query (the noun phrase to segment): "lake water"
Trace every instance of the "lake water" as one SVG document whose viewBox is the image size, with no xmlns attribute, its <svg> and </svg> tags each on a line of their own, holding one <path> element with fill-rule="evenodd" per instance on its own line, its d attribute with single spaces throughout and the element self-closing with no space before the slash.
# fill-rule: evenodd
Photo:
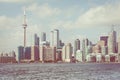
<svg viewBox="0 0 120 80">
<path fill-rule="evenodd" d="M 45 64 L 39 63 L 31 63 L 29 64 L 0 64 L 0 80 L 120 80 L 120 64 L 114 63 L 107 64 L 103 63 L 49 63 Z"/>
</svg>

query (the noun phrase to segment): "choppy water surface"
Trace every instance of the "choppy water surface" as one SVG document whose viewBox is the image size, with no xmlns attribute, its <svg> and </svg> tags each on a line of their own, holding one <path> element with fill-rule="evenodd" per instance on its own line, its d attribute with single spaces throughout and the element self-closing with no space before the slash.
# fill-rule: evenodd
<svg viewBox="0 0 120 80">
<path fill-rule="evenodd" d="M 99 64 L 97 63 L 98 64 L 92 63 L 81 63 L 73 64 L 73 63 L 71 64 L 67 63 L 51 64 L 47 63 L 49 64 L 32 63 L 30 64 L 0 64 L 0 80 L 120 80 L 120 64 L 111 63 L 109 64 Z"/>
</svg>

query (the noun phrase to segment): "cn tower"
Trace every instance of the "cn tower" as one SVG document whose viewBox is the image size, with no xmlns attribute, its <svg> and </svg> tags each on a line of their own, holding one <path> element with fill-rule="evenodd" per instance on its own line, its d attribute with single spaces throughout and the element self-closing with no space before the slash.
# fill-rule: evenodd
<svg viewBox="0 0 120 80">
<path fill-rule="evenodd" d="M 26 12 L 24 8 L 24 20 L 23 24 L 24 32 L 24 57 L 25 59 L 25 54 L 26 42 L 26 30 L 27 26 L 26 19 Z"/>
</svg>

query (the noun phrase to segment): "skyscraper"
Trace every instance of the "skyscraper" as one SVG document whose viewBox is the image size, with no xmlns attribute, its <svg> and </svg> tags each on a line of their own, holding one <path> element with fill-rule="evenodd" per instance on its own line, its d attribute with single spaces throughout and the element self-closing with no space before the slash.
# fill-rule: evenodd
<svg viewBox="0 0 120 80">
<path fill-rule="evenodd" d="M 83 58 L 84 63 L 86 61 L 86 57 L 87 53 L 86 50 L 89 44 L 89 40 L 86 38 L 87 39 L 83 39 L 82 43 L 82 47 L 83 55 L 82 54 Z"/>
<path fill-rule="evenodd" d="M 25 59 L 31 59 L 31 47 L 26 47 L 25 50 Z"/>
<path fill-rule="evenodd" d="M 39 38 L 36 33 L 35 35 L 34 33 L 34 44 L 35 46 L 39 46 Z"/>
<path fill-rule="evenodd" d="M 81 50 L 77 50 L 76 53 L 76 59 L 78 62 L 82 62 L 82 51 Z"/>
<path fill-rule="evenodd" d="M 63 62 L 71 62 L 73 50 L 73 48 L 71 44 L 72 43 L 69 43 L 65 45 L 62 50 L 62 58 Z"/>
<path fill-rule="evenodd" d="M 24 51 L 24 47 L 23 46 L 19 46 L 18 49 L 18 62 L 20 62 L 23 58 L 24 60 L 24 54 L 25 56 Z"/>
<path fill-rule="evenodd" d="M 108 53 L 116 53 L 116 31 L 114 31 L 114 28 L 110 33 L 108 39 Z"/>
<path fill-rule="evenodd" d="M 34 61 L 39 61 L 39 47 L 37 46 L 32 46 L 31 49 L 31 60 Z"/>
<path fill-rule="evenodd" d="M 120 36 L 119 34 L 118 45 L 118 52 L 120 55 Z"/>
<path fill-rule="evenodd" d="M 46 33 L 44 32 L 41 33 L 40 46 L 49 46 L 50 44 L 50 42 L 46 41 Z"/>
<path fill-rule="evenodd" d="M 55 46 L 57 49 L 60 47 L 59 44 L 60 46 L 59 41 L 59 30 L 57 29 L 53 29 L 55 30 L 51 31 L 51 43 L 50 41 L 51 46 Z"/>
<path fill-rule="evenodd" d="M 47 33 L 43 32 L 41 34 L 41 42 L 46 41 L 46 34 Z"/>
<path fill-rule="evenodd" d="M 78 39 L 77 38 L 74 42 L 74 52 L 75 54 L 77 50 L 80 50 L 80 40 Z"/>
<path fill-rule="evenodd" d="M 40 46 L 39 49 L 40 50 L 39 53 L 39 61 L 43 62 L 44 58 L 44 53 L 45 47 L 44 46 Z"/>
<path fill-rule="evenodd" d="M 50 46 L 54 46 L 54 38 L 53 40 L 54 36 L 54 32 L 52 31 L 51 30 L 50 37 Z"/>
</svg>

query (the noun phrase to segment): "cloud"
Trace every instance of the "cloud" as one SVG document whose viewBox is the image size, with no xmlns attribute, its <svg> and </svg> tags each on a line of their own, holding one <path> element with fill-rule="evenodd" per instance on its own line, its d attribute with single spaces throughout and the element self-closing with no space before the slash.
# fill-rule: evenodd
<svg viewBox="0 0 120 80">
<path fill-rule="evenodd" d="M 119 24 L 120 20 L 119 16 L 120 18 L 119 12 L 120 14 L 120 4 L 116 4 L 118 5 L 109 5 L 99 6 L 94 8 L 90 8 L 87 12 L 80 16 L 79 17 L 77 21 L 76 20 L 76 24 L 79 28 L 80 26 L 85 27 L 94 27 L 95 25 L 95 27 L 99 26 L 103 27 L 101 26 L 105 26 L 115 24 Z"/>
<path fill-rule="evenodd" d="M 13 18 L 11 17 L 4 16 L 0 16 L 0 30 L 3 29 L 10 29 L 11 27 L 11 29 L 15 27 L 17 27 L 18 23 L 18 21 L 16 21 L 21 19 L 19 19 L 20 17 Z"/>
<path fill-rule="evenodd" d="M 36 15 L 41 18 L 49 17 L 54 16 L 60 13 L 60 10 L 57 8 L 53 8 L 47 4 L 37 5 L 39 4 L 35 3 L 27 7 L 27 10 L 31 12 L 32 14 Z"/>
<path fill-rule="evenodd" d="M 0 48 L 0 52 L 2 50 L 7 51 L 5 50 L 10 50 L 11 48 L 11 50 L 15 48 L 15 47 L 18 43 L 18 41 L 19 41 L 21 37 L 20 27 L 21 27 L 23 26 L 19 25 L 21 23 L 19 23 L 21 19 L 18 15 L 18 17 L 13 17 L 15 18 L 4 16 L 0 16 L 0 38 L 1 36 L 0 43 L 1 47 Z M 20 34 L 18 34 L 19 32 Z"/>
<path fill-rule="evenodd" d="M 21 3 L 28 2 L 28 0 L 0 0 L 0 2 L 13 3 Z M 34 0 L 29 0 L 29 2 L 32 1 Z"/>
<path fill-rule="evenodd" d="M 119 24 L 120 20 L 120 13 L 119 15 L 120 11 L 120 3 L 115 3 L 117 4 L 109 4 L 101 5 L 94 7 L 92 7 L 87 10 L 83 13 L 78 16 L 74 21 L 69 19 L 70 20 L 57 21 L 53 23 L 56 23 L 57 26 L 59 24 L 57 24 L 58 22 L 61 26 L 62 27 L 66 29 L 72 29 L 81 28 L 85 28 L 100 27 L 105 27 L 110 26 L 114 24 L 119 25 L 120 23 Z"/>
<path fill-rule="evenodd" d="M 119 12 L 120 14 L 120 6 L 118 5 L 107 5 L 103 6 L 99 6 L 95 8 L 91 8 L 85 13 L 81 16 L 79 17 L 76 23 L 76 25 L 87 27 L 89 26 L 90 27 L 94 26 L 92 27 L 97 26 L 95 27 L 100 26 L 105 26 L 111 24 L 111 25 L 114 24 L 120 24 L 118 23 L 120 20 L 119 16 L 120 18 Z"/>
</svg>

